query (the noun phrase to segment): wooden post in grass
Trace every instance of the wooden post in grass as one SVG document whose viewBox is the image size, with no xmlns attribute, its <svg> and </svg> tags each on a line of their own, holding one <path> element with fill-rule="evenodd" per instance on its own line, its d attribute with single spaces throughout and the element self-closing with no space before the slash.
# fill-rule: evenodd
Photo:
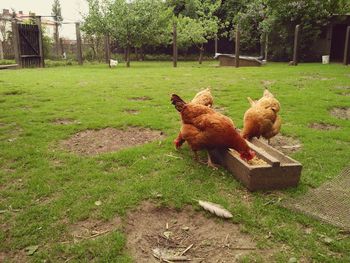
<svg viewBox="0 0 350 263">
<path fill-rule="evenodd" d="M 105 54 L 105 61 L 108 65 L 110 62 L 110 38 L 109 34 L 106 34 L 104 38 Z"/>
<path fill-rule="evenodd" d="M 298 63 L 298 57 L 299 41 L 300 25 L 296 25 L 295 29 L 294 42 L 293 59 L 293 63 L 291 64 L 296 66 Z"/>
<path fill-rule="evenodd" d="M 40 63 L 40 67 L 45 67 L 44 57 L 43 46 L 42 28 L 41 22 L 41 18 L 42 17 L 38 16 L 36 18 L 36 23 L 38 27 L 38 31 L 39 45 L 39 49 Z"/>
<path fill-rule="evenodd" d="M 235 67 L 237 68 L 239 67 L 239 63 L 240 47 L 240 32 L 239 25 L 238 23 L 236 27 L 235 44 Z"/>
<path fill-rule="evenodd" d="M 177 47 L 177 32 L 176 23 L 174 23 L 173 26 L 173 67 L 177 67 L 178 52 Z"/>
<path fill-rule="evenodd" d="M 266 33 L 265 38 L 265 51 L 264 58 L 267 62 L 268 50 L 268 33 Z"/>
<path fill-rule="evenodd" d="M 350 39 L 349 41 L 350 35 L 350 26 L 348 26 L 346 32 L 345 43 L 344 52 L 344 56 L 343 63 L 344 65 L 348 65 L 349 63 L 349 57 L 350 49 L 349 51 Z"/>
<path fill-rule="evenodd" d="M 17 21 L 15 18 L 12 22 L 13 41 L 13 46 L 15 57 L 16 63 L 17 63 L 19 68 L 22 68 L 21 52 L 20 48 L 19 37 L 18 26 Z"/>
<path fill-rule="evenodd" d="M 76 33 L 77 49 L 77 56 L 78 64 L 81 65 L 83 64 L 82 51 L 82 44 L 80 30 L 80 23 L 78 22 L 75 23 L 76 27 Z"/>
</svg>

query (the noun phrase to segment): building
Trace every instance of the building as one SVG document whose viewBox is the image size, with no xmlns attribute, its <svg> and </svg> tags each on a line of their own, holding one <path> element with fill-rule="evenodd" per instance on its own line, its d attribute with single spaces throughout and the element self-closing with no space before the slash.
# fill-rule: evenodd
<svg viewBox="0 0 350 263">
<path fill-rule="evenodd" d="M 330 19 L 330 23 L 323 28 L 319 39 L 316 44 L 313 48 L 321 58 L 322 55 L 330 55 L 330 60 L 334 62 L 338 62 L 343 61 L 344 56 L 345 44 L 345 39 L 347 27 L 350 26 L 350 14 L 345 15 L 333 15 Z M 350 46 L 350 40 L 349 43 Z"/>
<path fill-rule="evenodd" d="M 0 20 L 6 21 L 7 22 L 5 26 L 6 27 L 5 31 L 7 32 L 12 30 L 11 27 L 11 20 L 15 18 L 16 19 L 20 22 L 24 22 L 30 19 L 31 16 L 35 16 L 35 13 L 28 12 L 30 13 L 26 14 L 22 12 L 24 11 L 19 11 L 18 13 L 14 13 L 12 12 L 8 9 L 3 9 L 1 14 L 0 12 Z M 46 35 L 52 38 L 54 37 L 55 29 L 55 22 L 46 18 L 42 18 L 41 21 L 42 26 Z M 0 38 L 2 37 L 1 35 Z"/>
</svg>

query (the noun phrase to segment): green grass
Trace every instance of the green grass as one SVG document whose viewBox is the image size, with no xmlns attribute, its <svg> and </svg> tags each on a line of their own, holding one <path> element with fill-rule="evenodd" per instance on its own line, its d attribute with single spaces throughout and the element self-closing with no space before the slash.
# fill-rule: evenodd
<svg viewBox="0 0 350 263">
<path fill-rule="evenodd" d="M 207 62 L 200 66 L 196 63 L 188 62 L 179 63 L 178 68 L 172 68 L 169 62 L 133 63 L 129 69 L 121 65 L 112 70 L 103 65 L 75 66 L 40 69 L 9 70 L 0 72 L 0 210 L 5 210 L 0 215 L 0 251 L 14 255 L 29 245 L 39 245 L 39 250 L 28 259 L 38 263 L 45 259 L 51 262 L 59 262 L 71 258 L 78 262 L 132 262 L 131 257 L 125 248 L 126 236 L 121 230 L 112 232 L 96 239 L 74 244 L 61 243 L 68 237 L 69 225 L 85 219 L 109 220 L 117 215 L 124 216 L 128 210 L 138 205 L 143 200 L 150 199 L 168 206 L 182 207 L 186 204 L 194 204 L 193 199 L 203 199 L 223 204 L 234 214 L 233 221 L 241 224 L 243 230 L 251 235 L 261 247 L 276 249 L 273 262 L 287 262 L 290 257 L 311 262 L 350 262 L 350 239 L 336 228 L 280 207 L 276 201 L 281 196 L 287 198 L 302 195 L 311 187 L 316 187 L 336 176 L 350 161 L 350 121 L 334 118 L 328 112 L 330 108 L 337 106 L 350 106 L 349 96 L 340 95 L 341 87 L 350 86 L 350 68 L 338 65 L 302 64 L 296 67 L 275 63 L 259 68 L 215 68 L 216 62 Z M 259 98 L 262 93 L 262 80 L 276 81 L 270 88 L 282 105 L 281 115 L 283 119 L 282 134 L 296 137 L 302 141 L 303 149 L 291 156 L 303 164 L 301 183 L 297 188 L 271 193 L 249 193 L 250 204 L 243 199 L 244 187 L 234 180 L 231 175 L 223 170 L 215 171 L 193 161 L 192 156 L 187 147 L 178 153 L 174 151 L 172 142 L 179 129 L 179 115 L 170 103 L 170 94 L 175 93 L 189 100 L 200 89 L 211 86 L 215 104 L 226 108 L 226 114 L 232 118 L 238 127 L 242 127 L 242 117 L 248 106 L 247 97 Z M 155 142 L 137 147 L 91 157 L 82 157 L 60 150 L 57 145 L 60 140 L 65 139 L 82 130 L 109 127 L 125 127 L 129 125 L 147 127 L 164 131 L 167 137 L 161 144 Z M 339 130 L 319 131 L 308 128 L 311 122 L 324 122 L 340 126 Z M 51 123 L 54 118 L 70 118 L 81 122 L 64 126 Z M 149 101 L 129 101 L 129 97 L 151 96 Z M 125 108 L 140 110 L 139 115 L 130 115 L 124 112 Z M 262 255 L 252 253 L 245 261 L 260 260 Z M 322 235 L 329 237 L 334 241 L 329 244 L 323 242 Z M 313 228 L 311 234 L 304 234 L 304 228 Z M 167 154 L 180 156 L 184 159 L 169 158 Z M 99 207 L 93 203 L 99 199 L 104 203 Z"/>
</svg>

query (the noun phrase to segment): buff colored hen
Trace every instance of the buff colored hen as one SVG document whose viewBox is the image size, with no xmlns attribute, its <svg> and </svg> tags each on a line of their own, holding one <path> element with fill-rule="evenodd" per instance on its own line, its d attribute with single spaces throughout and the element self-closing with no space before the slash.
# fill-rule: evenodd
<svg viewBox="0 0 350 263">
<path fill-rule="evenodd" d="M 213 103 L 213 97 L 209 88 L 207 88 L 203 90 L 199 92 L 198 92 L 192 100 L 191 102 L 193 103 L 200 104 L 205 106 L 212 107 Z"/>
<path fill-rule="evenodd" d="M 278 134 L 280 130 L 282 121 L 280 116 L 277 114 L 280 110 L 280 103 L 268 89 L 265 89 L 263 95 L 259 100 L 255 101 L 248 97 L 248 101 L 250 102 L 251 106 L 244 114 L 244 124 L 242 132 L 242 137 L 249 140 L 254 137 L 258 138 L 261 136 L 268 140 Z"/>
</svg>

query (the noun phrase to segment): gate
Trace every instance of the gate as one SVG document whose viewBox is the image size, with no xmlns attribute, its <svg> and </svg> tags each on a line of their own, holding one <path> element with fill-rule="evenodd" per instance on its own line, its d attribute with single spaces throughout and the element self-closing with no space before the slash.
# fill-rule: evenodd
<svg viewBox="0 0 350 263">
<path fill-rule="evenodd" d="M 16 22 L 18 21 L 13 21 L 12 24 L 14 40 L 14 48 L 16 61 L 19 67 L 23 68 L 32 67 L 44 67 L 44 63 L 43 50 L 41 28 L 41 23 L 40 19 L 37 19 L 37 24 L 21 24 Z"/>
</svg>

